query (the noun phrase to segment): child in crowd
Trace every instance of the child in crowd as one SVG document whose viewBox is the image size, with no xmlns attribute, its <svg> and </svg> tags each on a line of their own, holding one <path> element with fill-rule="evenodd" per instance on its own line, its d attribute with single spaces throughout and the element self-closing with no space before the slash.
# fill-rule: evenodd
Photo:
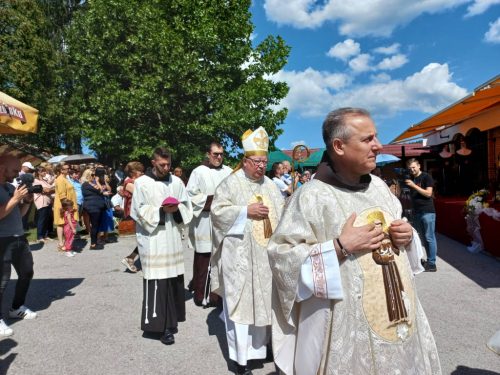
<svg viewBox="0 0 500 375">
<path fill-rule="evenodd" d="M 65 241 L 66 257 L 74 257 L 76 253 L 74 252 L 75 248 L 73 245 L 74 236 L 76 233 L 76 221 L 74 218 L 73 213 L 77 210 L 74 207 L 74 202 L 67 199 L 63 199 L 61 203 L 61 218 L 64 218 L 64 231 Z"/>
</svg>

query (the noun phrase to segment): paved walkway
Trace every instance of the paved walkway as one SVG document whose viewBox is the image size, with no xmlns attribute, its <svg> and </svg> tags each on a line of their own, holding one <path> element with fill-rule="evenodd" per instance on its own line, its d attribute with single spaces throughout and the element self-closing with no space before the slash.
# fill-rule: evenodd
<svg viewBox="0 0 500 375">
<path fill-rule="evenodd" d="M 227 345 L 222 321 L 218 318 L 220 311 L 213 308 L 205 310 L 194 305 L 187 292 L 187 321 L 180 324 L 175 345 L 167 347 L 154 339 L 143 338 L 139 322 L 142 296 L 142 277 L 126 272 L 119 261 L 135 247 L 135 237 L 119 238 L 119 243 L 107 245 L 104 251 L 85 251 L 73 258 L 67 258 L 56 251 L 56 244 L 32 245 L 35 262 L 35 275 L 26 304 L 40 315 L 35 321 L 8 321 L 15 334 L 0 341 L 0 374 L 170 374 L 228 374 L 234 368 L 227 360 Z M 484 342 L 500 328 L 500 262 L 483 254 L 470 254 L 464 246 L 445 237 L 438 236 L 439 261 L 437 273 L 424 273 L 417 277 L 419 294 L 436 339 L 444 374 L 459 374 L 484 375 L 500 373 L 500 357 L 487 349 Z M 271 362 L 256 365 L 254 375 L 273 374 L 275 368 Z M 192 250 L 185 250 L 186 284 L 191 277 Z M 4 317 L 10 305 L 14 284 L 10 282 L 4 297 Z"/>
</svg>

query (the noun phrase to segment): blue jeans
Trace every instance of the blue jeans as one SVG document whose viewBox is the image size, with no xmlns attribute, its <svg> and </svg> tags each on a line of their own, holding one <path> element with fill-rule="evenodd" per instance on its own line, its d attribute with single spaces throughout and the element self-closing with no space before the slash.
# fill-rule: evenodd
<svg viewBox="0 0 500 375">
<path fill-rule="evenodd" d="M 43 239 L 48 237 L 49 228 L 51 223 L 52 223 L 52 206 L 49 206 L 38 209 L 37 234 L 37 238 L 38 240 Z"/>
<path fill-rule="evenodd" d="M 435 227 L 436 213 L 415 213 L 415 223 L 416 229 L 422 239 L 422 243 L 425 248 L 427 255 L 427 261 L 431 264 L 435 264 L 436 260 L 437 248 L 437 244 L 435 236 Z"/>
</svg>

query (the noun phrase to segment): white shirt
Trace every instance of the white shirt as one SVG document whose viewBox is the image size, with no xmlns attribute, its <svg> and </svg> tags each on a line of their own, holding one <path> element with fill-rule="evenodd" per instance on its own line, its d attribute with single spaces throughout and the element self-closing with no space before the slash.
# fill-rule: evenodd
<svg viewBox="0 0 500 375">
<path fill-rule="evenodd" d="M 111 201 L 113 205 L 113 210 L 114 212 L 114 207 L 118 206 L 123 209 L 124 209 L 124 197 L 123 197 L 118 194 L 115 194 L 111 199 Z"/>
<path fill-rule="evenodd" d="M 285 173 L 281 176 L 281 180 L 287 185 L 290 185 L 292 181 L 291 175 L 287 173 Z"/>
<path fill-rule="evenodd" d="M 274 177 L 273 180 L 273 182 L 277 185 L 280 190 L 283 197 L 287 199 L 288 195 L 285 191 L 289 188 L 288 187 L 280 178 Z"/>
</svg>

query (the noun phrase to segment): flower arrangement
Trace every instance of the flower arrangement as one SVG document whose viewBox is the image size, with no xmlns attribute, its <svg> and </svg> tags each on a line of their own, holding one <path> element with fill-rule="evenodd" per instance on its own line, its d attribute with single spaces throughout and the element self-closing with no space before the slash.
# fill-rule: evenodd
<svg viewBox="0 0 500 375">
<path fill-rule="evenodd" d="M 465 206 L 464 211 L 468 214 L 476 214 L 476 212 L 481 210 L 481 209 L 489 207 L 488 203 L 484 202 L 487 194 L 488 194 L 488 191 L 484 189 L 472 194 L 468 199 L 465 204 Z"/>
</svg>

